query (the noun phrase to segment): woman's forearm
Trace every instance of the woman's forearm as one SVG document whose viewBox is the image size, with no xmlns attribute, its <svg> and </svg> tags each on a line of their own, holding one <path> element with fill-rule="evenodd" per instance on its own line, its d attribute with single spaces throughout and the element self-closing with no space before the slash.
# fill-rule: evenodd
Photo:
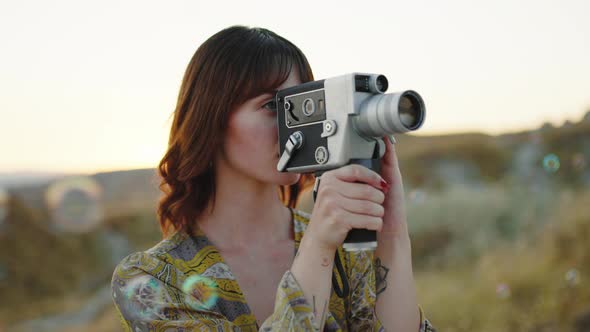
<svg viewBox="0 0 590 332">
<path fill-rule="evenodd" d="M 332 284 L 332 278 L 331 280 L 335 254 L 335 250 L 324 249 L 317 246 L 314 242 L 312 238 L 304 236 L 294 261 L 291 268 L 291 272 L 297 281 L 302 290 L 307 301 L 312 305 L 314 316 L 314 325 L 317 330 L 322 331 L 329 309 L 329 301 Z"/>
<path fill-rule="evenodd" d="M 375 254 L 377 289 L 376 314 L 387 331 L 419 331 L 420 317 L 417 300 L 416 289 L 413 274 L 411 255 L 411 245 L 409 236 L 407 234 L 392 236 L 383 236 L 380 234 L 378 241 L 378 247 Z"/>
</svg>

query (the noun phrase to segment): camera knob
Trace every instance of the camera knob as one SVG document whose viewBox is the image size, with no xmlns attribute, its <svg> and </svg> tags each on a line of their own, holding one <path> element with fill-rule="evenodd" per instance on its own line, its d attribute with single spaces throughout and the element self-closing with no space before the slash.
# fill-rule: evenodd
<svg viewBox="0 0 590 332">
<path fill-rule="evenodd" d="M 337 126 L 335 121 L 331 120 L 326 120 L 323 124 L 323 132 L 321 133 L 321 137 L 323 138 L 331 136 L 335 134 L 337 129 Z"/>
<path fill-rule="evenodd" d="M 309 98 L 308 98 L 304 100 L 302 107 L 302 111 L 304 115 L 309 117 L 315 113 L 316 109 L 313 99 Z"/>
<path fill-rule="evenodd" d="M 285 100 L 284 104 L 284 108 L 286 111 L 290 111 L 292 108 L 292 102 L 289 100 Z"/>
<path fill-rule="evenodd" d="M 315 151 L 315 159 L 318 164 L 324 164 L 328 161 L 329 157 L 329 154 L 327 149 L 323 146 L 319 146 Z"/>
</svg>

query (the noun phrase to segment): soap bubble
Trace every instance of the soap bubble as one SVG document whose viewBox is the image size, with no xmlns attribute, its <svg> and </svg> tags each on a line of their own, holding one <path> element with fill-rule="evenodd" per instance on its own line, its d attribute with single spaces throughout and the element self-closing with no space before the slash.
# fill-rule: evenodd
<svg viewBox="0 0 590 332">
<path fill-rule="evenodd" d="M 128 301 L 124 302 L 128 305 L 127 311 L 137 319 L 143 320 L 147 320 L 162 316 L 159 310 L 164 306 L 163 296 L 163 292 L 158 280 L 153 277 L 147 275 L 132 279 L 124 288 L 123 294 Z"/>
<path fill-rule="evenodd" d="M 511 293 L 510 288 L 507 284 L 503 283 L 501 283 L 496 286 L 496 293 L 499 297 L 504 299 L 510 297 Z"/>
<path fill-rule="evenodd" d="M 425 192 L 423 190 L 417 189 L 415 189 L 411 191 L 409 195 L 409 198 L 412 203 L 419 204 L 424 203 L 426 196 Z"/>
<path fill-rule="evenodd" d="M 218 298 L 218 289 L 216 283 L 211 279 L 198 275 L 189 276 L 184 283 L 182 289 L 186 296 L 186 302 L 193 308 L 197 310 L 212 308 L 216 303 Z"/>
<path fill-rule="evenodd" d="M 89 177 L 70 177 L 53 182 L 48 188 L 45 197 L 53 220 L 57 229 L 61 231 L 80 233 L 91 231 L 99 224 L 103 217 L 103 212 L 99 203 L 102 191 L 100 185 L 93 179 Z"/>
<path fill-rule="evenodd" d="M 579 284 L 580 280 L 579 272 L 577 269 L 573 268 L 569 270 L 568 270 L 565 275 L 565 280 L 569 286 L 575 286 Z"/>
<path fill-rule="evenodd" d="M 560 166 L 560 161 L 558 157 L 554 154 L 547 154 L 543 159 L 543 166 L 546 171 L 550 173 L 556 173 Z"/>
</svg>

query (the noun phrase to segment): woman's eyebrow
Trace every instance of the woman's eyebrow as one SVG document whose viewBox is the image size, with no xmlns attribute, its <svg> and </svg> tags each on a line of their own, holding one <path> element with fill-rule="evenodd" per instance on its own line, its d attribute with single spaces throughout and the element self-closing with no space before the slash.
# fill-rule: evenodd
<svg viewBox="0 0 590 332">
<path fill-rule="evenodd" d="M 274 96 L 276 94 L 269 92 L 262 94 L 255 98 L 258 100 L 262 100 L 267 99 Z"/>
</svg>

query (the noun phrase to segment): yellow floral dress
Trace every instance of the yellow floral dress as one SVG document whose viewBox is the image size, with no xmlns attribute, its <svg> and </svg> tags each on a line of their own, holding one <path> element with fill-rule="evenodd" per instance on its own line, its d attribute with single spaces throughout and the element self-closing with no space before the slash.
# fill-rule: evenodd
<svg viewBox="0 0 590 332">
<path fill-rule="evenodd" d="M 112 280 L 113 298 L 125 331 L 313 331 L 313 312 L 300 287 L 290 271 L 285 272 L 277 288 L 274 311 L 259 327 L 236 280 L 220 253 L 198 228 L 195 236 L 190 236 L 184 232 L 177 232 L 147 251 L 134 253 L 124 258 L 115 269 Z M 350 290 L 348 297 L 340 298 L 332 291 L 324 331 L 384 331 L 383 327 L 375 314 L 375 271 L 372 252 L 346 252 L 339 248 L 338 252 L 348 278 Z M 295 255 L 310 218 L 309 214 L 296 210 L 292 210 L 295 246 L 294 251 Z M 420 332 L 435 332 L 419 305 L 420 319 Z M 341 283 L 339 276 L 336 280 Z"/>
</svg>

